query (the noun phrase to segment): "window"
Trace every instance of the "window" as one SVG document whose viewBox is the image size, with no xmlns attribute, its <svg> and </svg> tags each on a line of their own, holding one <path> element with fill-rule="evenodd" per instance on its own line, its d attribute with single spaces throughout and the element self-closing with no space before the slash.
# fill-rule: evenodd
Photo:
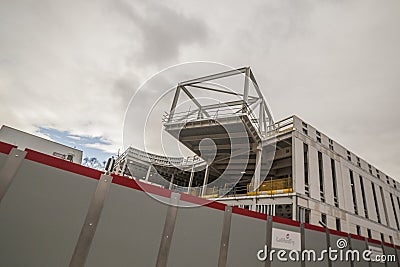
<svg viewBox="0 0 400 267">
<path fill-rule="evenodd" d="M 377 169 L 376 168 L 377 178 L 380 179 L 380 171 Z"/>
<path fill-rule="evenodd" d="M 398 206 L 400 209 L 400 197 L 397 197 Z"/>
<path fill-rule="evenodd" d="M 386 180 L 387 184 L 390 184 L 390 180 L 388 176 L 386 174 Z"/>
<path fill-rule="evenodd" d="M 392 193 L 390 193 L 390 196 L 392 207 L 393 210 L 396 223 L 397 229 L 400 230 L 399 222 L 398 220 L 396 208 L 394 202 Z"/>
<path fill-rule="evenodd" d="M 384 211 L 386 222 L 387 226 L 388 224 L 388 213 L 385 199 L 383 189 L 380 185 L 379 189 L 380 188 L 381 197 L 383 205 Z"/>
<path fill-rule="evenodd" d="M 333 140 L 329 139 L 329 149 L 333 151 L 334 150 L 333 145 Z"/>
<path fill-rule="evenodd" d="M 310 216 L 311 210 L 310 209 L 306 209 L 305 212 L 305 223 L 310 223 Z"/>
<path fill-rule="evenodd" d="M 332 179 L 333 187 L 334 199 L 334 203 L 336 207 L 339 207 L 337 192 L 337 186 L 336 171 L 335 160 L 333 159 L 331 159 L 331 165 Z"/>
<path fill-rule="evenodd" d="M 371 175 L 373 174 L 372 169 L 372 168 L 371 164 L 368 164 L 369 171 Z"/>
<path fill-rule="evenodd" d="M 358 167 L 361 167 L 361 164 L 360 159 L 361 158 L 357 157 L 356 156 L 357 162 Z"/>
<path fill-rule="evenodd" d="M 377 215 L 378 224 L 379 223 L 381 223 L 381 220 L 379 208 L 376 194 L 375 184 L 373 183 L 372 182 L 372 187 L 374 202 Z"/>
<path fill-rule="evenodd" d="M 300 222 L 309 223 L 310 221 L 310 209 L 305 208 L 303 207 L 299 207 L 299 220 Z"/>
<path fill-rule="evenodd" d="M 321 133 L 318 131 L 316 131 L 317 139 L 318 142 L 321 143 Z"/>
<path fill-rule="evenodd" d="M 367 229 L 368 238 L 370 238 L 371 240 L 372 236 L 371 229 Z"/>
<path fill-rule="evenodd" d="M 318 160 L 319 174 L 320 192 L 321 201 L 324 202 L 325 202 L 324 185 L 323 167 L 323 162 L 322 153 L 320 152 L 318 152 Z"/>
<path fill-rule="evenodd" d="M 366 199 L 364 187 L 363 178 L 362 176 L 359 176 L 360 184 L 361 188 L 362 198 L 364 208 L 365 218 L 369 219 L 368 212 L 368 211 Z"/>
<path fill-rule="evenodd" d="M 355 185 L 354 180 L 353 171 L 351 170 L 349 170 L 350 178 L 351 187 L 353 203 L 354 211 L 355 214 L 358 215 L 358 209 L 356 197 Z"/>
<path fill-rule="evenodd" d="M 391 244 L 395 244 L 393 242 L 393 237 L 391 236 L 389 236 L 389 240 Z"/>
<path fill-rule="evenodd" d="M 359 236 L 361 236 L 361 227 L 358 225 L 356 225 L 356 229 L 358 237 Z"/>
<path fill-rule="evenodd" d="M 351 152 L 349 151 L 347 151 L 347 158 L 350 162 L 352 160 L 351 156 Z"/>
<path fill-rule="evenodd" d="M 302 130 L 305 135 L 308 135 L 308 130 L 305 128 L 302 129 Z"/>
<path fill-rule="evenodd" d="M 308 149 L 308 145 L 304 143 L 303 142 L 303 146 L 304 156 L 303 158 L 304 162 L 304 171 L 305 193 L 308 197 L 310 196 L 309 189 L 309 165 L 308 161 L 309 161 Z"/>
<path fill-rule="evenodd" d="M 380 233 L 382 243 L 383 242 L 385 242 L 384 234 L 382 233 Z"/>
<path fill-rule="evenodd" d="M 340 218 L 336 218 L 336 229 L 337 231 L 341 231 L 341 223 Z"/>
<path fill-rule="evenodd" d="M 321 221 L 326 227 L 327 225 L 327 219 L 326 214 L 322 213 L 321 216 Z"/>
</svg>

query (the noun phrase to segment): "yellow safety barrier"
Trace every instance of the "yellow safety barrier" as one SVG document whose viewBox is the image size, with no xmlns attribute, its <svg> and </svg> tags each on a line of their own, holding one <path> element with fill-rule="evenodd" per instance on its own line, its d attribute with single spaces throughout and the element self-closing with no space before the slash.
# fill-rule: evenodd
<svg viewBox="0 0 400 267">
<path fill-rule="evenodd" d="M 270 195 L 279 194 L 292 193 L 293 191 L 293 189 L 292 188 L 289 188 L 285 189 L 276 190 L 260 191 L 253 191 L 247 192 L 248 197 L 249 196 L 260 195 Z"/>
<path fill-rule="evenodd" d="M 247 195 L 251 196 L 254 195 L 271 195 L 278 194 L 291 193 L 293 192 L 292 185 L 292 178 L 288 177 L 290 178 L 284 178 L 272 180 L 265 180 L 256 191 L 253 188 L 253 184 L 251 183 L 247 185 Z"/>
<path fill-rule="evenodd" d="M 201 197 L 203 198 L 218 198 L 218 194 L 214 194 L 210 195 L 205 195 Z"/>
</svg>

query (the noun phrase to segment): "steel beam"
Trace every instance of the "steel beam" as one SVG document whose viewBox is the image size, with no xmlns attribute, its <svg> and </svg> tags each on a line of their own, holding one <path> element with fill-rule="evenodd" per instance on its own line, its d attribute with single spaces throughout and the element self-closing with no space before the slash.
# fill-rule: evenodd
<svg viewBox="0 0 400 267">
<path fill-rule="evenodd" d="M 272 216 L 268 216 L 266 222 L 266 245 L 268 249 L 272 249 Z M 268 256 L 265 262 L 265 267 L 271 267 L 271 261 L 269 255 Z M 274 211 L 271 213 L 274 214 Z"/>
<path fill-rule="evenodd" d="M 185 85 L 187 86 L 195 88 L 207 90 L 212 91 L 223 93 L 234 95 L 242 97 L 244 96 L 243 94 L 231 91 L 227 91 L 219 89 L 207 87 L 206 86 L 194 85 Z M 252 98 L 257 98 L 259 97 L 250 96 L 250 95 L 247 97 Z M 211 84 L 213 84 L 212 82 Z"/>
<path fill-rule="evenodd" d="M 170 120 L 172 119 L 175 112 L 176 106 L 178 102 L 180 91 L 181 90 L 179 86 L 176 89 L 172 105 L 171 107 L 169 116 L 168 121 L 172 121 Z"/>
<path fill-rule="evenodd" d="M 157 258 L 156 267 L 166 267 L 168 263 L 168 258 L 171 245 L 174 231 L 177 214 L 178 210 L 178 206 L 180 198 L 180 193 L 171 193 L 170 204 L 168 208 L 161 240 Z"/>
<path fill-rule="evenodd" d="M 215 104 L 213 104 L 202 106 L 202 109 L 208 110 L 209 109 L 224 108 L 222 107 L 241 105 L 243 104 L 243 100 L 235 100 L 237 101 L 232 101 Z M 249 102 L 247 103 L 252 104 L 258 101 L 258 100 L 259 99 L 255 98 L 247 101 Z"/>
<path fill-rule="evenodd" d="M 207 117 L 211 116 L 205 111 L 201 109 L 203 108 L 202 106 L 196 99 L 189 91 L 188 89 L 181 85 L 180 88 L 182 88 L 182 89 L 191 100 L 192 100 L 202 113 L 204 113 Z"/>
<path fill-rule="evenodd" d="M 218 267 L 226 267 L 227 265 L 228 253 L 229 241 L 231 224 L 232 212 L 232 207 L 228 206 L 225 206 L 225 210 L 224 215 L 222 230 L 220 248 L 218 264 Z"/>
<path fill-rule="evenodd" d="M 93 196 L 82 228 L 69 265 L 71 267 L 84 267 L 90 248 L 92 241 L 94 237 L 95 233 L 106 198 L 108 194 L 109 190 L 113 177 L 108 175 L 103 174 L 100 178 L 95 192 Z"/>
<path fill-rule="evenodd" d="M 264 99 L 264 97 L 260 89 L 259 88 L 259 87 L 254 76 L 254 75 L 250 69 L 250 78 L 252 81 L 255 89 L 260 98 Z M 265 112 L 266 112 L 269 119 L 273 122 L 272 119 L 272 115 L 265 103 L 264 104 L 265 108 Z"/>
<path fill-rule="evenodd" d="M 239 69 L 227 71 L 211 75 L 205 76 L 198 78 L 189 80 L 179 83 L 179 85 L 183 85 L 183 86 L 195 84 L 217 79 L 223 78 L 236 75 L 241 74 L 245 72 L 246 68 L 239 68 Z"/>
<path fill-rule="evenodd" d="M 247 104 L 248 103 L 249 87 L 249 81 L 250 69 L 248 66 L 245 71 L 244 89 L 243 100 L 243 102 Z M 245 108 L 245 106 L 242 107 Z"/>
</svg>

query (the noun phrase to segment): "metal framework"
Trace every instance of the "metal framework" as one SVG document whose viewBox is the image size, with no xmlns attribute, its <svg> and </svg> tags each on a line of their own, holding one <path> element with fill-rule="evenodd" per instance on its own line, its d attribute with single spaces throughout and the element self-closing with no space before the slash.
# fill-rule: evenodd
<svg viewBox="0 0 400 267">
<path fill-rule="evenodd" d="M 239 180 L 247 182 L 251 180 L 255 191 L 261 184 L 261 173 L 263 141 L 267 140 L 268 135 L 274 123 L 271 113 L 250 67 L 243 67 L 178 83 L 171 105 L 170 112 L 165 114 L 163 118 L 165 130 L 175 137 L 187 147 L 207 162 L 207 166 L 204 176 L 201 195 L 204 196 L 209 182 L 215 181 L 219 177 L 227 177 L 228 181 L 232 177 L 243 177 Z M 235 90 L 223 85 L 228 77 L 232 82 L 234 76 L 243 78 L 243 86 Z M 215 146 L 207 146 L 204 153 L 200 148 L 200 142 L 206 138 L 214 140 Z M 180 98 L 182 94 L 188 97 L 190 103 L 194 103 L 195 109 L 186 109 L 185 102 L 180 103 Z M 207 156 L 213 149 L 217 149 L 215 159 Z M 195 97 L 199 91 L 206 92 L 208 97 Z M 254 165 L 248 163 L 253 157 L 256 161 Z M 243 155 L 247 158 L 241 163 L 237 161 L 243 160 Z M 226 162 L 227 158 L 230 162 Z"/>
<path fill-rule="evenodd" d="M 245 67 L 237 69 L 198 78 L 179 83 L 176 88 L 169 114 L 164 115 L 163 122 L 169 124 L 204 119 L 219 119 L 234 116 L 246 115 L 250 117 L 252 122 L 261 138 L 265 138 L 268 127 L 274 124 L 272 115 L 250 67 Z M 194 95 L 195 90 L 209 91 L 237 97 L 237 100 L 205 105 L 201 103 Z M 244 77 L 243 92 L 236 92 L 218 84 L 216 80 L 239 75 Z M 185 94 L 195 105 L 198 109 L 179 112 L 177 112 L 177 107 L 181 93 Z M 249 95 L 250 83 L 253 85 L 256 95 Z"/>
</svg>

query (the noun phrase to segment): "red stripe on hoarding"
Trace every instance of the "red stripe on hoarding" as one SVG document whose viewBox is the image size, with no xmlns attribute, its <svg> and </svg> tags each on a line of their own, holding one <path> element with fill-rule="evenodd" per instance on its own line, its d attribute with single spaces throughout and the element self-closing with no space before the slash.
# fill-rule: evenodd
<svg viewBox="0 0 400 267">
<path fill-rule="evenodd" d="M 209 201 L 205 206 L 216 209 L 223 211 L 225 211 L 225 207 L 228 205 L 219 202 L 213 201 Z"/>
<path fill-rule="evenodd" d="M 350 237 L 353 239 L 361 240 L 364 241 L 365 239 L 365 237 L 353 234 L 350 234 Z"/>
<path fill-rule="evenodd" d="M 306 229 L 313 230 L 321 232 L 326 232 L 326 229 L 322 227 L 306 223 L 304 223 L 304 228 Z"/>
<path fill-rule="evenodd" d="M 384 246 L 391 247 L 391 248 L 395 248 L 395 245 L 390 243 L 384 242 L 383 241 Z"/>
<path fill-rule="evenodd" d="M 382 242 L 374 239 L 369 238 L 366 240 L 370 243 L 379 244 L 380 246 L 381 243 Z"/>
<path fill-rule="evenodd" d="M 157 186 L 141 182 L 137 182 L 136 180 L 122 176 L 114 174 L 112 174 L 113 179 L 112 183 L 131 188 L 137 190 L 152 194 L 158 195 L 163 197 L 170 198 L 171 194 L 171 191 Z"/>
<path fill-rule="evenodd" d="M 27 152 L 26 159 L 39 163 L 60 169 L 84 176 L 90 177 L 95 179 L 99 179 L 102 172 L 94 169 L 90 168 L 71 162 L 55 157 L 35 151 L 29 149 L 25 149 Z"/>
<path fill-rule="evenodd" d="M 241 215 L 245 216 L 259 219 L 264 220 L 268 219 L 267 218 L 267 215 L 262 213 L 257 212 L 245 209 L 233 206 L 232 209 L 232 213 Z"/>
<path fill-rule="evenodd" d="M 163 197 L 170 198 L 171 196 L 172 191 L 166 189 L 153 185 L 145 183 L 140 182 L 136 183 L 140 186 L 142 191 L 152 194 L 158 195 Z M 126 179 L 131 180 L 131 179 L 126 178 Z"/>
<path fill-rule="evenodd" d="M 9 154 L 12 149 L 12 148 L 16 148 L 18 147 L 7 143 L 5 143 L 0 141 L 0 153 Z"/>
<path fill-rule="evenodd" d="M 281 217 L 273 216 L 272 217 L 272 221 L 278 223 L 280 223 L 293 226 L 300 227 L 300 222 L 296 221 Z"/>
<path fill-rule="evenodd" d="M 219 202 L 212 201 L 194 196 L 187 194 L 183 193 L 179 193 L 181 194 L 180 200 L 183 201 L 189 202 L 195 204 L 205 206 L 219 210 L 224 211 L 225 211 L 225 206 L 227 205 Z"/>
<path fill-rule="evenodd" d="M 112 174 L 113 179 L 112 183 L 127 187 L 138 190 L 143 191 L 142 189 L 136 181 L 132 179 L 129 179 L 129 178 L 114 174 Z"/>
<path fill-rule="evenodd" d="M 331 229 L 328 231 L 330 231 L 330 235 L 331 234 L 343 237 L 348 237 L 348 233 L 343 232 Z"/>
</svg>

